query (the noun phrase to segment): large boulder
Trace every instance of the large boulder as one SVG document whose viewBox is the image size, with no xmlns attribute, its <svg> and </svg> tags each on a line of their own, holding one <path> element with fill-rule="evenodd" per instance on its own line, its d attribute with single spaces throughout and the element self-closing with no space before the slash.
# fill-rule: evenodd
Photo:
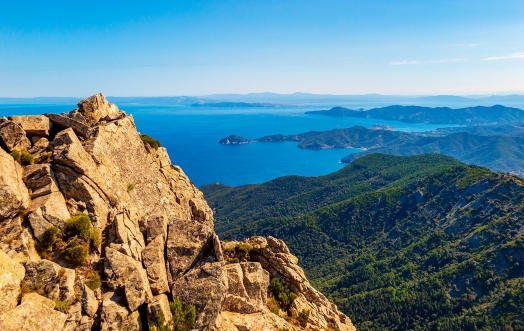
<svg viewBox="0 0 524 331">
<path fill-rule="evenodd" d="M 142 261 L 146 269 L 150 286 L 153 294 L 158 295 L 169 291 L 168 281 L 164 254 L 165 246 L 163 236 L 157 236 L 142 252 Z"/>
<path fill-rule="evenodd" d="M 128 306 L 130 311 L 134 311 L 141 305 L 150 301 L 153 296 L 149 284 L 146 270 L 144 270 L 139 262 L 111 247 L 106 247 L 105 251 L 106 255 L 105 266 L 104 271 L 107 277 L 108 283 L 111 289 L 115 290 L 119 288 L 123 288 Z"/>
<path fill-rule="evenodd" d="M 55 305 L 54 301 L 41 296 L 35 293 L 30 293 L 23 296 L 21 304 L 15 308 L 8 311 L 4 311 L 0 312 L 0 330 L 5 331 L 63 331 L 68 316 L 54 309 Z"/>
<path fill-rule="evenodd" d="M 20 284 L 25 275 L 25 269 L 21 264 L 13 260 L 4 252 L 0 249 L 0 312 L 4 312 L 17 306 L 19 297 L 21 293 Z"/>
<path fill-rule="evenodd" d="M 10 257 L 14 260 L 20 263 L 24 263 L 28 261 L 38 261 L 40 258 L 35 248 L 35 241 L 29 229 L 22 225 L 22 220 L 20 216 L 18 216 L 0 222 L 0 248 Z"/>
<path fill-rule="evenodd" d="M 22 179 L 23 171 L 22 167 L 8 154 L 4 150 L 0 148 L 0 221 L 13 216 L 19 212 L 28 208 L 30 204 L 30 200 L 29 193 Z"/>
<path fill-rule="evenodd" d="M 195 221 L 174 218 L 170 220 L 168 228 L 168 235 L 166 247 L 169 278 L 172 283 L 188 270 L 200 259 L 211 251 L 213 247 L 213 229 L 206 225 Z"/>
<path fill-rule="evenodd" d="M 1 123 L 0 124 L 0 139 L 10 152 L 14 150 L 22 150 L 31 148 L 31 143 L 27 137 L 25 131 L 17 124 L 11 121 L 6 121 Z"/>
<path fill-rule="evenodd" d="M 45 137 L 49 137 L 49 132 L 53 124 L 49 120 L 49 118 L 43 115 L 37 115 L 35 116 L 10 116 L 9 119 L 17 124 L 25 131 L 27 135 L 33 135 Z"/>
<path fill-rule="evenodd" d="M 100 119 L 112 114 L 120 112 L 119 111 L 115 104 L 110 104 L 106 99 L 104 95 L 100 93 L 98 93 L 78 103 L 78 113 L 82 114 L 88 124 L 92 124 L 97 123 Z"/>
<path fill-rule="evenodd" d="M 85 283 L 82 283 L 81 286 L 82 294 L 81 299 L 82 303 L 82 307 L 84 311 L 88 316 L 93 317 L 96 313 L 98 309 L 99 305 L 97 300 L 95 294 L 92 289 L 88 287 Z"/>
<path fill-rule="evenodd" d="M 267 295 L 267 291 L 269 284 L 270 277 L 268 272 L 261 267 L 260 263 L 249 262 L 245 263 L 236 263 L 227 265 L 226 267 L 228 278 L 228 294 L 224 303 L 223 310 L 248 314 L 262 311 L 266 305 Z"/>
<path fill-rule="evenodd" d="M 141 326 L 142 322 L 138 311 L 130 312 L 122 303 L 123 299 L 113 292 L 106 292 L 103 297 L 101 313 L 100 319 L 102 331 L 137 331 L 142 330 Z"/>
<path fill-rule="evenodd" d="M 196 268 L 192 269 L 176 281 L 172 287 L 172 294 L 173 298 L 180 298 L 184 305 L 192 304 L 196 307 L 197 317 L 194 328 L 199 329 L 208 329 L 214 327 L 227 294 L 228 284 L 227 273 L 223 263 L 205 263 Z"/>
<path fill-rule="evenodd" d="M 59 300 L 67 302 L 71 304 L 76 301 L 75 288 L 75 283 L 76 273 L 74 269 L 64 268 L 54 262 L 46 260 L 42 260 L 38 261 L 30 261 L 25 264 L 26 274 L 24 280 L 27 286 L 48 298 L 55 301 Z"/>
</svg>

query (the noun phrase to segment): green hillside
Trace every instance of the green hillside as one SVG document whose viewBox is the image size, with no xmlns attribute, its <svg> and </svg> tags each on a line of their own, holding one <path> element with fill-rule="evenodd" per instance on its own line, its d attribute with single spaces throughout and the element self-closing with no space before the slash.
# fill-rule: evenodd
<svg viewBox="0 0 524 331">
<path fill-rule="evenodd" d="M 491 172 L 484 168 L 464 165 L 448 157 L 435 155 L 400 157 L 381 155 L 367 155 L 336 173 L 318 178 L 284 177 L 267 183 L 234 188 L 211 184 L 202 188 L 209 203 L 216 211 L 216 230 L 223 239 L 239 238 L 249 235 L 271 235 L 284 239 L 299 259 L 313 283 L 327 295 L 351 317 L 359 330 L 524 330 L 524 187 L 521 178 Z"/>
</svg>

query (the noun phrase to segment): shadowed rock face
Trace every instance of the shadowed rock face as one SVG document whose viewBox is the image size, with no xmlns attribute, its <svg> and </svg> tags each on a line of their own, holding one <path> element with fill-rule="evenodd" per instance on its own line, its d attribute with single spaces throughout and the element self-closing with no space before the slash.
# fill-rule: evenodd
<svg viewBox="0 0 524 331">
<path fill-rule="evenodd" d="M 77 109 L 65 114 L 38 116 L 19 116 L 0 120 L 0 261 L 0 330 L 142 330 L 157 322 L 160 315 L 170 320 L 169 300 L 180 298 L 185 306 L 194 305 L 197 313 L 194 330 L 267 330 L 283 328 L 316 330 L 329 324 L 321 318 L 336 318 L 340 330 L 351 330 L 351 322 L 345 316 L 345 323 L 336 308 L 310 286 L 284 243 L 272 238 L 257 243 L 253 261 L 226 265 L 221 244 L 213 229 L 213 215 L 202 194 L 191 182 L 180 168 L 171 164 L 165 148 L 154 149 L 142 141 L 132 118 L 107 101 L 101 93 L 79 102 Z M 266 304 L 270 277 L 278 274 L 287 277 L 286 281 L 300 293 L 295 309 L 317 305 L 322 314 L 312 311 L 313 322 L 304 328 L 289 324 L 285 319 L 270 312 Z M 91 222 L 89 236 L 99 232 L 101 244 L 75 233 L 68 224 L 78 211 L 86 214 Z M 89 254 L 85 262 L 73 262 L 63 253 L 75 237 Z M 14 148 L 23 148 L 33 155 L 37 164 L 22 167 L 8 153 Z"/>
</svg>

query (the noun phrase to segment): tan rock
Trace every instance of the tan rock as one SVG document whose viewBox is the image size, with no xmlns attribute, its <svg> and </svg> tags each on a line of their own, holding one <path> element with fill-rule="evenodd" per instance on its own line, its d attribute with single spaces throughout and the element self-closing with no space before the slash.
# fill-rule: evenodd
<svg viewBox="0 0 524 331">
<path fill-rule="evenodd" d="M 142 252 L 142 261 L 146 269 L 150 286 L 153 294 L 158 295 L 169 291 L 165 259 L 164 254 L 165 246 L 163 236 L 157 236 Z"/>
<path fill-rule="evenodd" d="M 0 250 L 0 312 L 5 312 L 16 307 L 21 292 L 20 288 L 20 284 L 25 275 L 25 270 L 23 266 L 9 257 L 4 251 Z"/>
<path fill-rule="evenodd" d="M 132 258 L 110 247 L 106 247 L 105 252 L 106 254 L 105 267 L 104 271 L 108 279 L 108 284 L 113 290 L 123 286 L 128 306 L 131 311 L 135 311 L 137 307 L 144 303 L 147 303 L 153 296 L 149 284 L 146 271 L 142 268 L 141 264 Z"/>
<path fill-rule="evenodd" d="M 152 241 L 158 236 L 161 236 L 165 242 L 167 239 L 167 233 L 168 223 L 167 218 L 161 215 L 152 215 L 148 217 L 146 228 L 146 236 L 148 245 Z"/>
<path fill-rule="evenodd" d="M 10 257 L 14 260 L 20 263 L 24 263 L 28 261 L 37 261 L 41 259 L 36 251 L 34 240 L 32 235 L 28 229 L 22 226 L 22 222 L 20 216 L 17 216 L 12 219 L 8 219 L 0 222 L 0 248 Z"/>
<path fill-rule="evenodd" d="M 66 322 L 67 315 L 54 310 L 55 302 L 39 295 L 35 293 L 30 293 L 23 296 L 21 305 L 9 311 L 0 313 L 0 329 L 4 331 L 63 331 Z"/>
<path fill-rule="evenodd" d="M 3 142 L 10 152 L 14 150 L 19 150 L 28 149 L 31 147 L 31 143 L 26 136 L 26 132 L 17 124 L 11 121 L 6 121 L 0 124 L 0 140 Z"/>
<path fill-rule="evenodd" d="M 137 331 L 142 330 L 140 315 L 138 311 L 130 312 L 126 307 L 121 304 L 122 299 L 116 294 L 112 292 L 108 292 L 104 294 L 100 319 L 102 331 Z"/>
<path fill-rule="evenodd" d="M 98 122 L 102 118 L 106 116 L 111 114 L 118 113 L 118 108 L 114 105 L 109 103 L 105 98 L 103 94 L 99 93 L 84 100 L 78 103 L 78 112 L 82 114 L 88 124 L 92 124 Z"/>
<path fill-rule="evenodd" d="M 249 314 L 244 314 L 227 311 L 222 311 L 219 316 L 217 323 L 217 331 L 243 331 L 247 330 L 252 331 L 276 331 L 284 329 L 290 330 L 299 330 L 296 326 L 290 324 L 283 318 L 278 316 L 271 312 L 266 308 L 261 312 Z"/>
<path fill-rule="evenodd" d="M 172 287 L 172 294 L 173 298 L 180 298 L 184 305 L 194 304 L 197 312 L 197 318 L 194 327 L 196 329 L 207 329 L 215 325 L 223 303 L 226 296 L 228 287 L 227 280 L 227 274 L 223 263 L 206 263 L 196 268 L 192 269 L 176 281 Z"/>
<path fill-rule="evenodd" d="M 172 316 L 167 295 L 161 294 L 162 295 L 155 296 L 149 304 L 148 303 L 147 312 L 148 323 L 150 326 L 154 325 L 158 325 L 159 321 L 163 318 L 165 325 L 172 319 Z"/>
<path fill-rule="evenodd" d="M 21 166 L 8 154 L 0 148 L 0 222 L 1 220 L 15 216 L 17 212 L 28 208 L 30 203 L 29 193 L 22 179 L 23 171 Z"/>
<path fill-rule="evenodd" d="M 201 258 L 212 250 L 212 245 L 213 229 L 204 224 L 189 220 L 175 219 L 170 220 L 168 228 L 168 237 L 166 245 L 166 250 L 169 276 L 173 282 L 189 269 Z"/>
<path fill-rule="evenodd" d="M 35 116 L 10 116 L 9 119 L 19 125 L 25 131 L 27 135 L 34 135 L 46 137 L 49 136 L 49 132 L 53 124 L 49 120 L 49 118 L 43 115 L 37 115 Z"/>
<path fill-rule="evenodd" d="M 71 304 L 76 301 L 75 289 L 74 288 L 76 274 L 75 270 L 61 267 L 61 266 L 51 261 L 45 260 L 38 261 L 30 261 L 25 264 L 26 274 L 24 280 L 29 288 L 34 289 L 40 294 L 52 300 L 56 301 L 58 300 L 65 301 Z"/>
<path fill-rule="evenodd" d="M 83 283 L 81 287 L 82 287 L 82 298 L 81 296 L 82 304 L 82 308 L 84 309 L 85 313 L 91 317 L 92 317 L 96 314 L 99 305 L 95 295 L 93 291 L 88 286 Z"/>
</svg>

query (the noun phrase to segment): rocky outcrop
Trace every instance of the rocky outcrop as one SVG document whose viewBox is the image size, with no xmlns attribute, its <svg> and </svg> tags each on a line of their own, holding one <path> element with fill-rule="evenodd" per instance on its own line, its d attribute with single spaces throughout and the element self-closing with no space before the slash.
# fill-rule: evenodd
<svg viewBox="0 0 524 331">
<path fill-rule="evenodd" d="M 311 286 L 284 243 L 274 238 L 246 240 L 241 261 L 233 261 L 225 255 L 235 243 L 222 244 L 213 229 L 213 214 L 200 192 L 179 167 L 172 165 L 165 148 L 154 148 L 142 140 L 132 117 L 108 102 L 100 93 L 79 103 L 77 109 L 65 114 L 48 114 L 44 116 L 18 116 L 0 120 L 0 292 L 0 328 L 7 330 L 123 330 L 130 331 L 143 330 L 158 323 L 162 315 L 167 324 L 181 316 L 172 316 L 170 301 L 180 300 L 185 311 L 196 311 L 194 330 L 278 330 L 284 328 L 291 330 L 352 330 L 350 320 L 339 312 L 333 304 Z M 299 296 L 287 311 L 272 306 L 269 286 L 271 277 L 281 277 Z M 35 164 L 23 167 L 8 153 L 15 149 L 25 149 L 35 158 Z M 305 328 L 296 323 L 296 315 L 304 309 L 310 310 L 310 321 Z"/>
</svg>

